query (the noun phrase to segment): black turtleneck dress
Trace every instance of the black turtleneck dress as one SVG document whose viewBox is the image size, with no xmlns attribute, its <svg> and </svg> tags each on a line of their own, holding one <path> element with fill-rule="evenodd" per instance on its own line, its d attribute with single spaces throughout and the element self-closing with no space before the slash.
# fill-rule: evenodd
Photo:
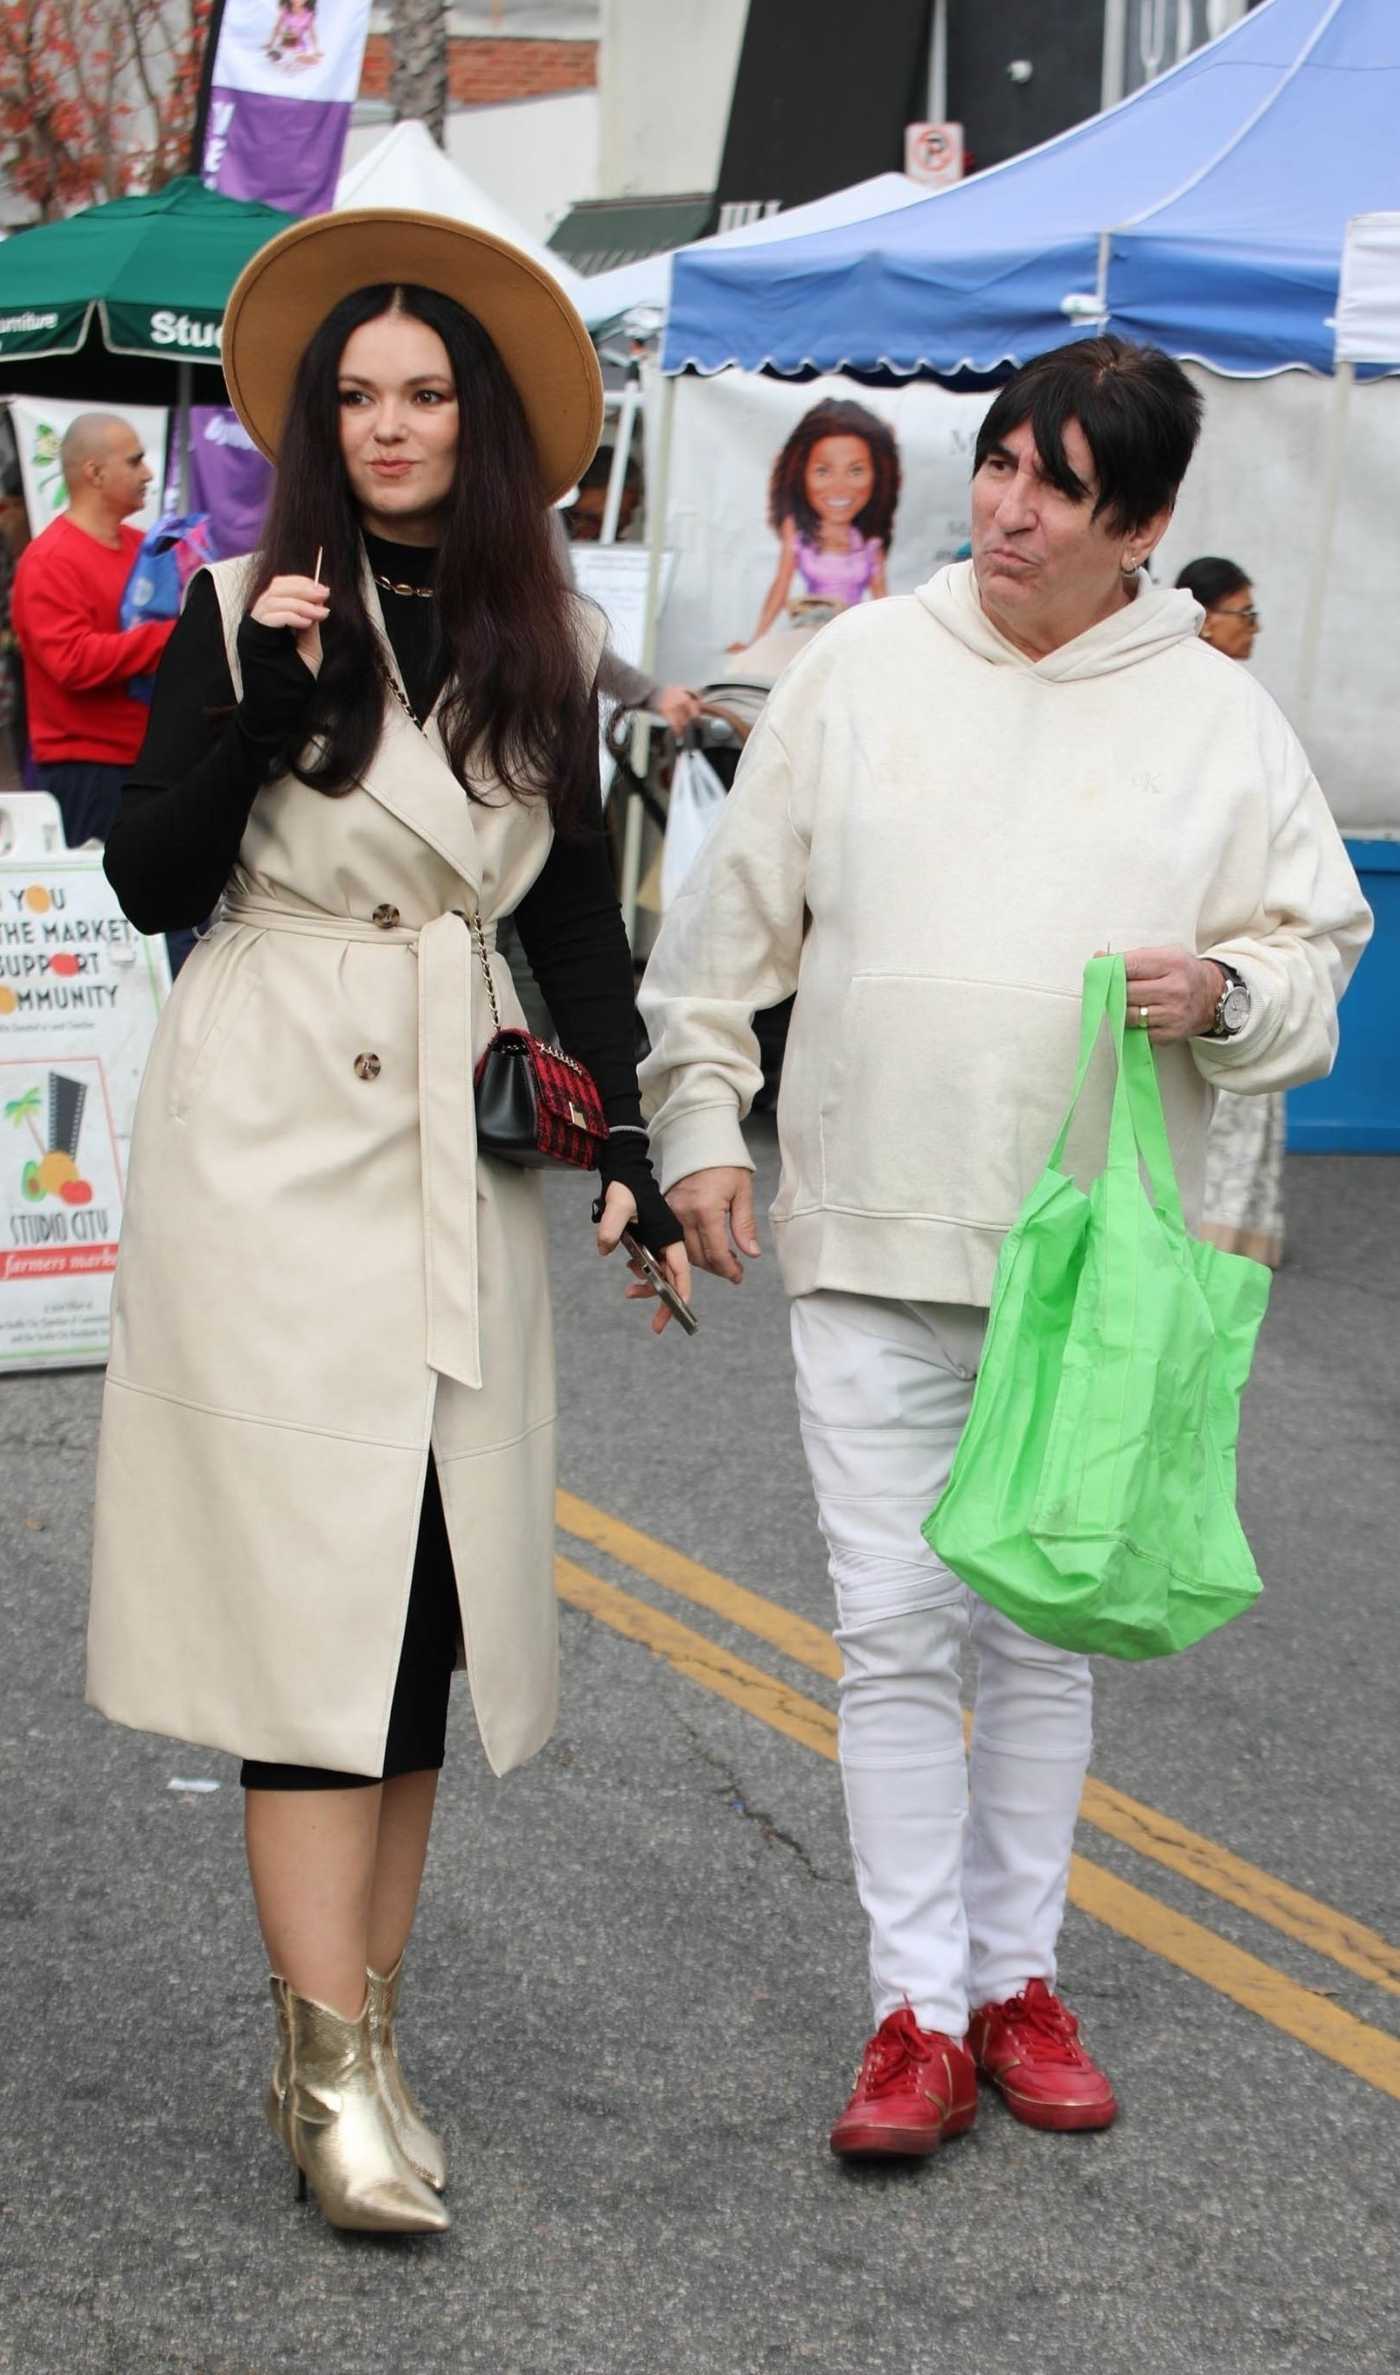
<svg viewBox="0 0 1400 2375">
<path fill-rule="evenodd" d="M 158 673 L 148 732 L 105 849 L 105 870 L 129 919 L 148 934 L 199 924 L 215 909 L 234 866 L 253 801 L 285 761 L 285 750 L 305 710 L 310 681 L 290 631 L 245 619 L 237 637 L 244 698 L 236 703 L 217 598 L 210 580 L 197 577 Z M 556 838 L 540 875 L 512 918 L 563 1045 L 590 1069 L 599 1087 L 611 1132 L 600 1166 L 603 1184 L 621 1180 L 637 1199 L 639 1235 L 656 1250 L 682 1235 L 651 1173 L 637 1087 L 632 967 L 603 830 L 595 716 L 588 752 L 580 756 L 594 778 L 587 827 L 582 837 Z M 244 1762 L 244 1786 L 286 1788 L 351 1786 L 441 1766 L 458 1622 L 453 1568 L 433 1462 L 430 1457 L 409 1606 L 381 1776 Z M 445 674 L 431 601 L 412 589 L 430 585 L 435 553 L 365 536 L 386 627 L 410 702 L 419 717 L 428 716 Z"/>
</svg>

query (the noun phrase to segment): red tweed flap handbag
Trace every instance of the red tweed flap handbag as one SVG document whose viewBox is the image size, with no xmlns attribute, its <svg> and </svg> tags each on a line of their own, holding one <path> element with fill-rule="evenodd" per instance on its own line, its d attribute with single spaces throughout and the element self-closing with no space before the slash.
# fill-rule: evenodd
<svg viewBox="0 0 1400 2375">
<path fill-rule="evenodd" d="M 495 1029 L 475 1068 L 474 1085 L 478 1152 L 526 1168 L 560 1165 L 594 1169 L 608 1131 L 600 1093 L 590 1071 L 556 1044 L 548 1044 L 523 1029 L 502 1027 L 480 916 L 476 912 L 470 919 L 484 971 Z"/>
</svg>

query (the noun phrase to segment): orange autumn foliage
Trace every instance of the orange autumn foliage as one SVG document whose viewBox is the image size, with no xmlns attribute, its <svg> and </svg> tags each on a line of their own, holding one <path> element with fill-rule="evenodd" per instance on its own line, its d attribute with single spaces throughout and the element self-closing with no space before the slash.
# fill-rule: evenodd
<svg viewBox="0 0 1400 2375">
<path fill-rule="evenodd" d="M 52 219 L 85 204 L 160 187 L 174 175 L 187 171 L 211 0 L 0 0 L 0 154 L 11 186 L 32 202 L 42 219 Z"/>
</svg>

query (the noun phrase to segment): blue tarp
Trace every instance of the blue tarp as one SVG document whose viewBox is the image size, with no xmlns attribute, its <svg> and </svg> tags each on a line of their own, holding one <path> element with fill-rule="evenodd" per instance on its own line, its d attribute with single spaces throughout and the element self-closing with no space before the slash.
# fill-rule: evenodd
<svg viewBox="0 0 1400 2375">
<path fill-rule="evenodd" d="M 1331 370 L 1333 313 L 1345 226 L 1352 214 L 1400 207 L 1400 0 L 1266 0 L 1229 32 L 1114 109 L 1018 159 L 878 222 L 727 253 L 678 253 L 662 367 L 926 373 L 991 372 L 1104 325 L 1232 373 L 1261 374 L 1300 364 Z M 1067 314 L 1064 300 L 1099 292 L 1103 317 Z"/>
</svg>

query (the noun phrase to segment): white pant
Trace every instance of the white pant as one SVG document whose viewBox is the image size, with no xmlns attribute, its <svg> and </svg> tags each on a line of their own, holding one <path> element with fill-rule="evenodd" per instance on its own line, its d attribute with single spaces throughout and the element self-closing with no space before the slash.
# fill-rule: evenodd
<svg viewBox="0 0 1400 2375">
<path fill-rule="evenodd" d="M 843 1663 L 839 1724 L 840 1759 L 858 1890 L 871 1927 L 870 1966 L 876 2023 L 907 2000 L 921 2025 L 961 2038 L 972 2007 L 1014 1995 L 1034 1976 L 1052 1985 L 1078 1802 L 1092 1744 L 1089 1661 L 1036 1641 L 969 1592 L 924 1543 L 920 1529 L 946 1479 L 968 1414 L 986 1315 L 981 1309 L 890 1300 L 822 1290 L 794 1300 L 791 1319 L 802 1435 L 829 1553 Z M 971 1764 L 971 1821 L 960 1703 L 960 1653 L 969 1628 L 979 1658 Z"/>
</svg>

